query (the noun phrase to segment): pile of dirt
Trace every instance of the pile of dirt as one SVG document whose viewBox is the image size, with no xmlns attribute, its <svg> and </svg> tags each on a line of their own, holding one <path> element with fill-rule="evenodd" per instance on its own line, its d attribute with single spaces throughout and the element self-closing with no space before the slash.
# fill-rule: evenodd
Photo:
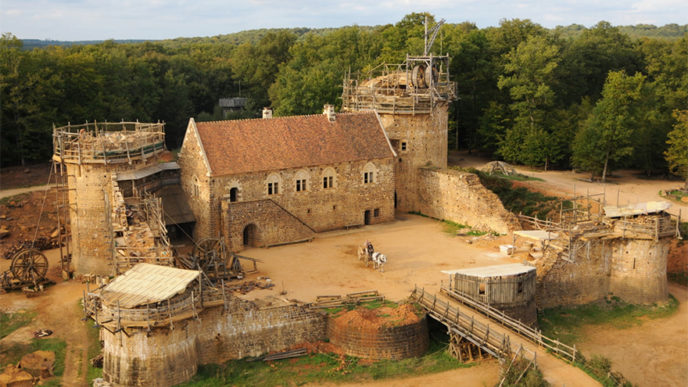
<svg viewBox="0 0 688 387">
<path fill-rule="evenodd" d="M 684 241 L 674 240 L 671 244 L 668 257 L 667 258 L 667 273 L 688 273 L 688 242 Z"/>
<path fill-rule="evenodd" d="M 349 311 L 343 311 L 333 317 L 339 322 L 352 327 L 358 327 L 371 329 L 375 329 L 382 326 L 398 326 L 416 323 L 421 319 L 415 312 L 413 305 L 409 304 L 403 304 L 394 308 L 387 306 L 374 309 L 369 309 L 364 307 L 360 307 Z"/>
<path fill-rule="evenodd" d="M 47 191 L 47 196 L 45 191 L 36 191 L 15 196 L 3 201 L 0 205 L 0 227 L 9 230 L 9 234 L 0 240 L 0 256 L 11 259 L 11 253 L 8 258 L 5 253 L 10 252 L 25 241 L 33 241 L 37 226 L 39 231 L 36 235 L 38 243 L 37 248 L 54 248 L 57 244 L 57 238 L 56 228 L 57 224 L 56 199 L 57 190 L 53 188 Z M 41 208 L 43 212 L 41 217 Z M 40 225 L 38 222 L 40 217 Z"/>
<path fill-rule="evenodd" d="M 19 365 L 25 371 L 35 376 L 45 379 L 53 376 L 53 371 L 55 360 L 55 353 L 51 351 L 43 351 L 39 350 L 25 355 L 21 358 Z"/>
<path fill-rule="evenodd" d="M 32 387 L 34 383 L 34 379 L 32 375 L 18 367 L 11 364 L 6 366 L 4 372 L 0 376 L 0 386 L 25 387 Z"/>
</svg>

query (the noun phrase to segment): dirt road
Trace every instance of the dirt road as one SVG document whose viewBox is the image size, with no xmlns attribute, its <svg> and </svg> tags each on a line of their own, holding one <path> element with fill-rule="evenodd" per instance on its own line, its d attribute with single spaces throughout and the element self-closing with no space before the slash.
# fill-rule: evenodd
<svg viewBox="0 0 688 387">
<path fill-rule="evenodd" d="M 589 181 L 590 173 L 578 173 L 571 171 L 538 171 L 524 166 L 514 166 L 516 171 L 525 175 L 539 178 L 544 181 L 529 181 L 527 185 L 540 191 L 559 196 L 572 196 L 575 188 L 576 195 L 590 193 L 591 195 L 605 193 L 607 205 L 616 205 L 618 200 L 618 205 L 624 205 L 642 202 L 667 200 L 659 195 L 660 190 L 670 190 L 678 188 L 683 185 L 683 181 L 660 179 L 641 179 L 636 171 L 624 170 L 616 170 L 607 183 Z M 467 154 L 466 152 L 451 152 L 448 163 L 466 168 L 470 167 L 479 168 L 485 165 L 489 159 Z M 672 205 L 668 212 L 678 216 L 680 210 L 683 219 L 688 219 L 688 203 L 681 203 L 674 201 L 669 201 Z"/>
<path fill-rule="evenodd" d="M 585 327 L 583 334 L 584 341 L 579 344 L 579 348 L 586 354 L 599 354 L 609 358 L 612 362 L 613 369 L 618 370 L 635 385 L 642 386 L 688 386 L 688 288 L 670 283 L 669 290 L 680 302 L 678 312 L 667 318 L 646 320 L 641 325 L 623 329 L 603 325 Z"/>
<path fill-rule="evenodd" d="M 88 361 L 87 354 L 87 343 L 86 325 L 80 321 L 83 314 L 78 302 L 87 286 L 76 281 L 62 282 L 59 278 L 59 251 L 55 250 L 43 251 L 49 261 L 50 268 L 58 268 L 50 271 L 50 277 L 57 282 L 54 286 L 48 287 L 44 294 L 33 298 L 27 298 L 20 292 L 14 292 L 0 295 L 0 310 L 11 312 L 22 310 L 38 312 L 36 316 L 30 324 L 15 331 L 1 340 L 0 343 L 10 345 L 15 342 L 20 343 L 28 343 L 33 337 L 32 332 L 39 329 L 49 329 L 53 331 L 52 336 L 63 340 L 67 343 L 65 363 L 65 369 L 62 379 L 62 386 L 83 386 L 87 384 L 86 375 Z M 0 271 L 7 270 L 10 261 L 0 259 Z"/>
</svg>

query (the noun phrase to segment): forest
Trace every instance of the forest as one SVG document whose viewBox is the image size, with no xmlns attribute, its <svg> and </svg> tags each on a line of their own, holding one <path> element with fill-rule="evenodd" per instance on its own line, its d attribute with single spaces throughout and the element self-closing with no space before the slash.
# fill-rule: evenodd
<svg viewBox="0 0 688 387">
<path fill-rule="evenodd" d="M 548 29 L 528 20 L 504 19 L 497 27 L 479 28 L 471 23 L 443 24 L 431 51 L 451 56 L 450 71 L 458 86 L 458 99 L 450 105 L 449 147 L 479 152 L 510 162 L 543 168 L 576 168 L 604 178 L 617 168 L 636 168 L 649 176 L 673 174 L 688 180 L 688 25 L 617 27 L 603 21 L 589 28 L 578 25 Z M 397 23 L 372 27 L 358 26 L 316 30 L 306 29 L 256 30 L 212 37 L 139 42 L 56 45 L 23 47 L 22 41 L 7 32 L 0 38 L 1 166 L 49 160 L 52 148 L 52 127 L 81 122 L 133 120 L 166 122 L 167 148 L 179 148 L 190 116 L 200 121 L 222 119 L 218 98 L 243 96 L 249 100 L 245 111 L 233 113 L 230 118 L 257 117 L 262 106 L 273 106 L 276 115 L 317 114 L 325 103 L 341 104 L 342 81 L 347 72 L 364 74 L 381 63 L 401 63 L 407 54 L 422 54 L 425 13 L 411 13 Z M 428 14 L 431 26 L 436 19 Z"/>
</svg>

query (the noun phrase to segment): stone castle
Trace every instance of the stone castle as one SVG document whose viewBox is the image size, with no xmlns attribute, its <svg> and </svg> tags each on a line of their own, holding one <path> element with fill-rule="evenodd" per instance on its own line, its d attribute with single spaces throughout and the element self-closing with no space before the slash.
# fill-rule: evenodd
<svg viewBox="0 0 688 387">
<path fill-rule="evenodd" d="M 167 228 L 187 230 L 197 241 L 208 238 L 224 240 L 230 251 L 308 241 L 325 231 L 393 221 L 396 211 L 420 213 L 501 234 L 522 229 L 516 216 L 505 209 L 496 195 L 482 186 L 476 175 L 447 168 L 448 105 L 455 97 L 455 84 L 450 81 L 447 56 L 409 57 L 401 65 L 384 65 L 364 78 L 344 80 L 342 112 L 336 113 L 332 105 L 325 105 L 322 114 L 274 118 L 268 108 L 260 119 L 207 122 L 189 121 L 177 162 L 162 162 L 164 134 L 162 124 L 100 123 L 55 128 L 55 160 L 66 167 L 73 251 L 72 266 L 76 273 L 118 277 L 97 293 L 87 293 L 86 313 L 100 325 L 104 348 L 104 377 L 114 385 L 169 385 L 190 379 L 199 365 L 284 349 L 300 342 L 327 338 L 327 321 L 309 308 L 289 305 L 266 309 L 225 296 L 224 288 L 205 285 L 198 271 L 176 269 Z M 626 301 L 646 303 L 666 300 L 666 252 L 673 224 L 662 211 L 645 212 L 558 225 L 559 236 L 535 239 L 552 246 L 536 259 L 537 285 L 532 270 L 526 270 L 530 283 L 524 287 L 519 271 L 503 304 L 534 307 L 533 296 L 540 307 L 596 301 L 617 290 Z M 481 279 L 472 281 L 476 294 L 481 294 Z"/>
</svg>

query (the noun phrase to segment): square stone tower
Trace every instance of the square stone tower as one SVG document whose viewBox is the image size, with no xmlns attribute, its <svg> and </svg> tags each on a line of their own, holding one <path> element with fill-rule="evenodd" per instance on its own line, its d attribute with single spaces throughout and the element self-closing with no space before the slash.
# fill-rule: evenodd
<svg viewBox="0 0 688 387">
<path fill-rule="evenodd" d="M 406 212 L 420 211 L 418 195 L 418 178 L 419 168 L 426 167 L 447 168 L 448 104 L 456 98 L 456 84 L 450 80 L 449 67 L 449 56 L 435 56 L 431 55 L 407 56 L 403 64 L 383 64 L 365 76 L 353 80 L 350 75 L 344 80 L 342 111 L 375 110 L 379 115 L 383 126 L 398 156 L 395 165 L 395 205 L 398 210 Z"/>
</svg>

